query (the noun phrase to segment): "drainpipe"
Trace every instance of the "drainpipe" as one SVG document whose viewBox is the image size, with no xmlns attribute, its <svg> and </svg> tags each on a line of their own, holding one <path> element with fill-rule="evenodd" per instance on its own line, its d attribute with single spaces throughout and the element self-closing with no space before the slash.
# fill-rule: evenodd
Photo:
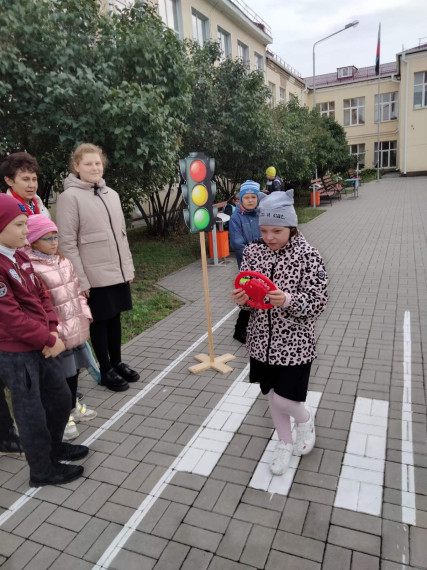
<svg viewBox="0 0 427 570">
<path fill-rule="evenodd" d="M 405 97 L 405 114 L 404 137 L 404 143 L 403 150 L 404 154 L 403 167 L 403 173 L 406 177 L 407 173 L 407 135 L 408 127 L 407 129 L 408 119 L 408 101 L 409 79 L 409 62 L 406 57 L 405 51 L 402 50 L 401 62 L 405 62 L 406 66 L 406 74 Z"/>
</svg>

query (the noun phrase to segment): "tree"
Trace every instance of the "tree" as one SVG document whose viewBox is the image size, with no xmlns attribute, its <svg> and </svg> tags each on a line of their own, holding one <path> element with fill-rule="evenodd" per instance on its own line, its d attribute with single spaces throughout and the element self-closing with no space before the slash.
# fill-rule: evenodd
<svg viewBox="0 0 427 570">
<path fill-rule="evenodd" d="M 42 2 L 0 0 L 0 106 L 2 129 L 0 152 L 26 150 L 38 158 L 41 166 L 42 194 L 46 194 L 67 170 L 69 154 L 75 145 L 86 140 L 102 146 L 109 158 L 107 182 L 118 190 L 125 206 L 153 193 L 167 182 L 174 170 L 191 98 L 184 45 L 162 23 L 154 9 L 145 4 L 110 16 L 101 15 L 96 0 L 46 0 Z"/>
<path fill-rule="evenodd" d="M 216 159 L 216 181 L 223 198 L 228 198 L 245 179 L 257 177 L 270 161 L 271 144 L 274 128 L 271 112 L 268 104 L 269 90 L 265 85 L 263 75 L 256 71 L 249 73 L 244 63 L 239 60 L 226 59 L 218 64 L 220 49 L 218 44 L 210 43 L 201 48 L 196 43 L 188 44 L 192 64 L 193 94 L 191 110 L 188 120 L 188 128 L 183 140 L 183 154 L 197 149 Z"/>
<path fill-rule="evenodd" d="M 344 171 L 351 166 L 351 159 L 349 155 L 345 132 L 342 126 L 332 119 L 327 117 L 321 117 L 317 110 L 310 110 L 306 107 L 302 107 L 295 101 L 291 101 L 285 105 L 280 105 L 274 109 L 273 113 L 277 129 L 278 151 L 276 160 L 280 172 L 284 174 L 288 183 L 298 187 L 307 187 L 309 182 L 314 177 L 316 168 L 319 176 L 329 172 L 339 172 Z"/>
</svg>

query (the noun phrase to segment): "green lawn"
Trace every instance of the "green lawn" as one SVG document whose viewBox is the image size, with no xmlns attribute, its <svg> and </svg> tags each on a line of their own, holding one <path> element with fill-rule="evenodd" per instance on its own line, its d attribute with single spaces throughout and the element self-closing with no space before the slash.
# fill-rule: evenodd
<svg viewBox="0 0 427 570">
<path fill-rule="evenodd" d="M 157 288 L 155 284 L 164 277 L 191 263 L 200 258 L 200 246 L 199 235 L 195 234 L 172 235 L 168 238 L 155 238 L 148 236 L 144 228 L 139 228 L 129 232 L 128 236 L 136 272 L 135 279 L 131 286 L 133 303 L 133 310 L 122 314 L 122 338 L 123 344 L 128 341 L 168 315 L 182 305 L 181 301 L 167 292 Z M 296 207 L 299 223 L 306 223 L 326 210 L 318 209 Z"/>
<path fill-rule="evenodd" d="M 164 277 L 200 258 L 199 236 L 194 234 L 174 235 L 166 239 L 149 237 L 143 227 L 129 232 L 128 236 L 136 272 L 135 279 L 131 286 L 133 303 L 133 310 L 122 314 L 122 329 L 123 343 L 128 341 L 168 315 L 183 304 L 172 295 L 155 287 L 156 283 Z"/>
</svg>

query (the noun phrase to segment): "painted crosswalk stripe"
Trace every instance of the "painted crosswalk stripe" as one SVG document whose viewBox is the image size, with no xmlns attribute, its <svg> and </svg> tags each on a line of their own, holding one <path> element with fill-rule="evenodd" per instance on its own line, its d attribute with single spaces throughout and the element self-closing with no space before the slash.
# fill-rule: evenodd
<svg viewBox="0 0 427 570">
<path fill-rule="evenodd" d="M 358 397 L 355 404 L 351 425 L 334 504 L 335 507 L 381 516 L 387 433 L 389 401 Z"/>
<path fill-rule="evenodd" d="M 281 476 L 273 475 L 270 470 L 270 464 L 272 460 L 273 452 L 278 440 L 277 432 L 275 430 L 273 436 L 268 444 L 264 453 L 257 466 L 250 482 L 249 487 L 266 491 L 273 493 L 284 495 L 288 494 L 297 470 L 301 457 L 292 456 L 290 465 L 285 473 Z M 306 404 L 313 410 L 314 416 L 321 400 L 322 392 L 308 391 Z"/>
<path fill-rule="evenodd" d="M 405 311 L 403 329 L 404 337 L 403 341 L 404 345 L 403 372 L 404 382 L 402 404 L 402 418 L 401 422 L 402 428 L 401 476 L 402 522 L 416 526 L 415 480 L 414 467 L 413 438 L 412 437 L 412 368 L 411 323 L 409 311 Z"/>
<path fill-rule="evenodd" d="M 255 402 L 260 393 L 259 385 L 246 382 L 248 368 L 246 368 L 226 394 L 206 425 L 194 441 L 191 447 L 185 452 L 175 470 L 193 473 L 209 477 L 227 446 L 242 423 L 250 409 Z"/>
</svg>

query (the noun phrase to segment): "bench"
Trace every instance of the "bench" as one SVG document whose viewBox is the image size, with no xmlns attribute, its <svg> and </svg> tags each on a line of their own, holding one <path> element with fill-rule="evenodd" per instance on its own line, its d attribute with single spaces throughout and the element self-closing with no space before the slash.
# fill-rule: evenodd
<svg viewBox="0 0 427 570">
<path fill-rule="evenodd" d="M 331 206 L 332 206 L 332 198 L 335 193 L 335 191 L 331 191 L 326 189 L 321 178 L 317 178 L 310 181 L 311 187 L 310 185 L 310 190 L 316 189 L 316 190 L 320 195 L 320 201 L 329 201 Z"/>
<path fill-rule="evenodd" d="M 332 180 L 330 175 L 326 175 L 322 177 L 322 179 L 324 187 L 328 192 L 332 192 L 332 198 L 341 199 L 341 196 L 342 188 L 341 184 L 335 183 Z"/>
<path fill-rule="evenodd" d="M 355 179 L 353 178 L 358 178 L 359 180 L 359 186 L 361 185 L 362 181 L 362 180 L 358 171 L 355 171 L 351 169 L 349 169 L 348 172 L 348 178 Z"/>
</svg>

